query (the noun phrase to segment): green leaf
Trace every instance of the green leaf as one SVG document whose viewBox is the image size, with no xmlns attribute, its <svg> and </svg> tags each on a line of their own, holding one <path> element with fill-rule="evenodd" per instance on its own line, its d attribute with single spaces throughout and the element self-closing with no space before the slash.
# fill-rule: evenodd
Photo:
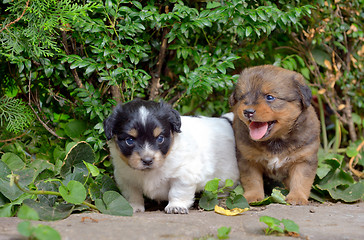
<svg viewBox="0 0 364 240">
<path fill-rule="evenodd" d="M 95 166 L 92 164 L 88 163 L 84 161 L 83 162 L 86 166 L 91 175 L 94 177 L 98 176 L 100 174 L 100 170 Z"/>
<path fill-rule="evenodd" d="M 286 204 L 285 198 L 286 198 L 281 192 L 281 191 L 277 189 L 273 189 L 272 191 L 271 198 L 272 196 L 272 201 L 275 203 Z"/>
<path fill-rule="evenodd" d="M 216 195 L 216 198 L 212 198 L 212 199 L 209 197 L 204 195 L 200 198 L 199 202 L 199 206 L 205 210 L 210 211 L 214 209 L 216 205 L 218 205 L 219 202 Z"/>
<path fill-rule="evenodd" d="M 260 222 L 263 222 L 268 225 L 268 230 L 267 228 L 266 233 L 272 233 L 269 231 L 275 231 L 280 233 L 284 233 L 284 229 L 280 226 L 281 222 L 281 221 L 273 217 L 267 216 L 261 216 L 259 219 Z"/>
<path fill-rule="evenodd" d="M 46 77 L 50 77 L 52 74 L 54 70 L 54 67 L 52 66 L 46 66 L 45 65 L 44 70 Z"/>
<path fill-rule="evenodd" d="M 20 219 L 29 220 L 35 220 L 35 221 L 39 220 L 39 216 L 37 212 L 32 208 L 27 205 L 24 204 L 23 207 L 22 205 L 18 211 L 17 215 Z"/>
<path fill-rule="evenodd" d="M 224 188 L 228 187 L 232 187 L 234 185 L 234 181 L 230 179 L 226 179 L 225 181 L 225 185 Z"/>
<path fill-rule="evenodd" d="M 139 10 L 143 10 L 141 9 L 143 8 L 141 3 L 137 1 L 132 1 L 133 5 L 135 5 Z"/>
<path fill-rule="evenodd" d="M 47 225 L 38 224 L 34 229 L 32 233 L 32 237 L 33 235 L 35 239 L 40 240 L 61 240 L 61 235 L 56 230 L 51 227 Z"/>
<path fill-rule="evenodd" d="M 209 1 L 207 4 L 206 9 L 211 9 L 216 8 L 221 6 L 221 3 L 219 2 Z"/>
<path fill-rule="evenodd" d="M 124 216 L 132 216 L 133 214 L 133 209 L 124 197 L 117 192 L 113 191 L 108 191 L 106 192 L 105 192 L 102 199 L 96 199 L 95 202 L 96 206 L 102 213 L 111 215 Z"/>
<path fill-rule="evenodd" d="M 23 193 L 13 182 L 11 185 L 10 181 L 10 178 L 8 177 L 11 173 L 11 171 L 6 164 L 2 161 L 0 161 L 0 192 L 7 198 L 12 201 L 16 199 L 22 195 Z"/>
<path fill-rule="evenodd" d="M 5 204 L 0 207 L 0 217 L 9 217 L 13 216 L 13 204 L 9 203 Z"/>
<path fill-rule="evenodd" d="M 22 235 L 26 237 L 30 237 L 32 233 L 33 228 L 32 227 L 30 222 L 28 221 L 23 221 L 25 222 L 20 222 L 17 227 L 18 232 Z"/>
<path fill-rule="evenodd" d="M 219 71 L 224 74 L 226 74 L 226 66 L 222 63 L 221 63 L 216 66 Z"/>
<path fill-rule="evenodd" d="M 338 188 L 330 189 L 328 190 L 332 198 L 336 200 L 342 200 L 345 202 L 354 202 L 359 200 L 363 198 L 364 196 L 364 182 L 358 182 L 354 184 L 353 184 L 346 188 L 336 187 Z"/>
<path fill-rule="evenodd" d="M 229 239 L 229 234 L 231 230 L 231 227 L 221 227 L 217 230 L 218 234 L 217 235 L 218 239 Z"/>
<path fill-rule="evenodd" d="M 226 199 L 226 206 L 230 209 L 238 208 L 245 209 L 243 208 L 248 208 L 250 207 L 247 201 L 243 195 L 236 195 L 233 199 L 230 197 Z"/>
<path fill-rule="evenodd" d="M 15 154 L 10 152 L 6 152 L 8 153 L 3 154 L 1 158 L 1 162 L 2 161 L 8 166 L 10 170 L 14 171 L 19 170 L 25 167 L 25 164 L 22 159 Z"/>
<path fill-rule="evenodd" d="M 247 26 L 245 32 L 245 36 L 247 37 L 251 34 L 253 30 L 251 26 Z"/>
<path fill-rule="evenodd" d="M 215 179 L 208 181 L 205 186 L 205 190 L 207 191 L 214 192 L 218 190 L 219 183 L 220 179 L 216 178 Z"/>
<path fill-rule="evenodd" d="M 282 221 L 280 222 L 282 222 L 284 226 L 284 230 L 287 232 L 292 232 L 299 233 L 299 226 L 293 221 L 289 219 L 282 219 Z"/>
<path fill-rule="evenodd" d="M 84 201 L 85 201 L 87 195 L 85 187 L 81 183 L 77 181 L 71 180 L 67 185 L 67 187 L 63 185 L 59 187 L 59 191 L 62 196 L 64 200 L 70 203 L 76 204 L 80 204 Z"/>
<path fill-rule="evenodd" d="M 83 161 L 90 163 L 94 163 L 95 161 L 95 154 L 93 150 L 89 144 L 85 142 L 79 142 L 71 148 L 66 156 L 65 162 L 61 169 L 61 173 L 60 171 L 61 176 L 65 177 L 67 174 L 71 172 L 72 168 L 76 168 L 82 170 L 87 176 L 88 172 L 88 171 Z"/>
<path fill-rule="evenodd" d="M 87 123 L 81 120 L 71 120 L 65 125 L 64 129 L 66 134 L 71 138 L 80 138 L 81 134 L 83 134 L 87 128 Z"/>
<path fill-rule="evenodd" d="M 354 179 L 352 178 L 350 174 L 347 173 L 341 169 L 337 169 L 334 171 L 332 171 L 316 185 L 319 189 L 324 190 L 330 190 L 334 189 L 338 186 L 343 185 L 350 185 L 354 183 Z"/>
<path fill-rule="evenodd" d="M 358 152 L 354 146 L 351 146 L 347 148 L 346 151 L 346 155 L 350 158 L 358 155 L 359 152 Z"/>
<path fill-rule="evenodd" d="M 27 205 L 32 208 L 36 211 L 38 212 L 39 218 L 40 220 L 49 221 L 53 221 L 63 219 L 68 217 L 72 212 L 74 208 L 74 204 L 67 204 L 61 203 L 58 205 L 54 207 L 49 206 L 49 204 L 44 202 L 37 202 L 32 199 L 27 199 L 22 202 L 26 205 Z"/>
</svg>

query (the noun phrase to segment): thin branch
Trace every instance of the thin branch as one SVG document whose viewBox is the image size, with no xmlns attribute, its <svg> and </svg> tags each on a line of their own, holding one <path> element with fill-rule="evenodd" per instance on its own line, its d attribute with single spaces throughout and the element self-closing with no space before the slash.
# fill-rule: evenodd
<svg viewBox="0 0 364 240">
<path fill-rule="evenodd" d="M 67 35 L 65 31 L 61 31 L 62 37 L 62 43 L 64 47 L 66 54 L 69 55 L 71 54 L 68 47 L 67 39 Z M 77 72 L 76 69 L 71 69 L 71 72 L 74 78 L 76 83 L 79 88 L 84 88 L 84 87 L 80 78 L 79 77 Z"/>
<path fill-rule="evenodd" d="M 15 140 L 20 138 L 24 136 L 27 132 L 25 132 L 20 135 L 13 138 L 2 140 L 0 140 L 1 143 L 14 141 Z"/>
<path fill-rule="evenodd" d="M 28 105 L 31 109 L 35 115 L 38 120 L 43 126 L 47 131 L 59 139 L 66 139 L 63 137 L 61 137 L 57 135 L 55 131 L 54 131 L 44 123 L 35 110 L 32 106 L 31 103 L 31 73 L 30 71 L 29 75 L 28 92 L 29 90 L 28 97 Z"/>
<path fill-rule="evenodd" d="M 10 25 L 14 24 L 20 20 L 24 15 L 26 11 L 28 8 L 30 0 L 28 0 L 26 3 L 26 5 L 21 15 L 22 16 L 20 16 L 15 20 L 9 23 L 3 27 L 0 31 L 0 33 L 4 30 L 8 28 Z"/>
</svg>

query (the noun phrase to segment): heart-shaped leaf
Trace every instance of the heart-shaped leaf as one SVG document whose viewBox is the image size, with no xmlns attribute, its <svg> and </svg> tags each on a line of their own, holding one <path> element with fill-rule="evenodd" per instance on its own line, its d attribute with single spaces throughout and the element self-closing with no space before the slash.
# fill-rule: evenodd
<svg viewBox="0 0 364 240">
<path fill-rule="evenodd" d="M 84 201 L 85 201 L 87 194 L 85 187 L 79 182 L 77 181 L 71 180 L 67 185 L 67 187 L 63 185 L 59 187 L 59 191 L 64 200 L 70 203 L 76 204 L 80 204 Z"/>
<path fill-rule="evenodd" d="M 105 192 L 102 199 L 96 199 L 95 202 L 96 206 L 102 213 L 111 215 L 124 216 L 132 216 L 133 214 L 133 209 L 124 197 L 117 192 L 113 191 L 108 191 L 106 192 Z"/>
</svg>

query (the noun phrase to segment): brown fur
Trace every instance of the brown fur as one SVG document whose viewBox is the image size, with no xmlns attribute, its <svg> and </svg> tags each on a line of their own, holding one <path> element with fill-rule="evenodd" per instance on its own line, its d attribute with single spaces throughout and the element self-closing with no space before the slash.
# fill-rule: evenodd
<svg viewBox="0 0 364 240">
<path fill-rule="evenodd" d="M 289 190 L 286 201 L 292 204 L 307 204 L 310 191 L 317 169 L 317 153 L 319 146 L 319 122 L 316 114 L 310 103 L 312 95 L 302 76 L 295 72 L 269 65 L 247 68 L 241 74 L 234 92 L 230 98 L 230 103 L 233 107 L 234 115 L 233 125 L 237 147 L 237 155 L 242 185 L 245 191 L 244 195 L 249 202 L 258 201 L 264 199 L 263 174 L 276 180 L 282 181 Z M 253 140 L 249 133 L 249 121 L 262 122 L 275 122 L 269 133 L 258 140 Z M 250 119 L 243 114 L 246 109 L 255 111 Z M 276 98 L 271 102 L 266 100 L 267 94 Z"/>
</svg>

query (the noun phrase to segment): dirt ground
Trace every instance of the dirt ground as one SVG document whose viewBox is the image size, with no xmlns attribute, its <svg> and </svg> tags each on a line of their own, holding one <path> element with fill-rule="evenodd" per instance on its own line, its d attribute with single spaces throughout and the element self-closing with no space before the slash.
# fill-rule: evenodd
<svg viewBox="0 0 364 240">
<path fill-rule="evenodd" d="M 63 240 L 85 240 L 100 239 L 104 240 L 123 239 L 197 239 L 211 235 L 217 236 L 217 229 L 223 226 L 231 228 L 230 239 L 287 239 L 291 237 L 279 236 L 265 236 L 263 230 L 267 226 L 259 221 L 260 216 L 269 216 L 281 219 L 286 218 L 295 221 L 300 227 L 300 239 L 321 239 L 325 240 L 348 239 L 364 239 L 364 202 L 352 204 L 313 204 L 306 206 L 290 206 L 274 204 L 263 207 L 256 207 L 238 216 L 225 216 L 210 212 L 193 210 L 187 215 L 170 215 L 160 211 L 151 211 L 143 213 L 138 213 L 131 217 L 122 217 L 91 213 L 73 214 L 66 219 L 53 222 L 40 222 L 51 226 L 59 231 Z M 17 224 L 23 220 L 14 217 L 12 218 L 0 218 L 0 240 L 8 240 L 23 239 L 17 230 Z"/>
</svg>

